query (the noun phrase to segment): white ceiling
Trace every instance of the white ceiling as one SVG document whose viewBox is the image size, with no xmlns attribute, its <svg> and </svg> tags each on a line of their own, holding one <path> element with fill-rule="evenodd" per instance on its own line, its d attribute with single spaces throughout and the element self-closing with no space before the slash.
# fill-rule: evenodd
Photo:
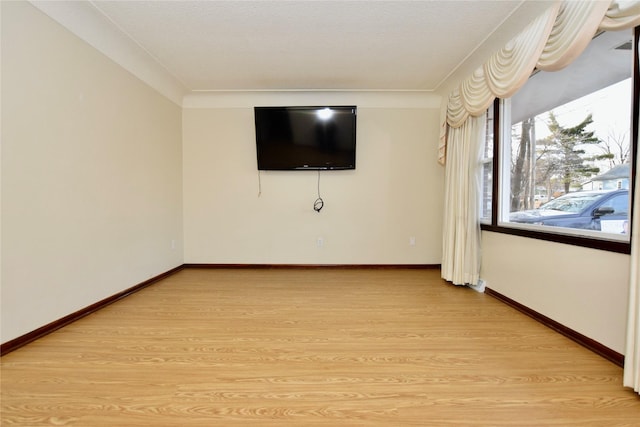
<svg viewBox="0 0 640 427">
<path fill-rule="evenodd" d="M 525 2 L 521 0 L 429 1 L 365 1 L 283 0 L 236 1 L 92 1 L 92 5 L 116 27 L 143 49 L 189 91 L 264 90 L 403 90 L 436 91 L 475 53 L 503 27 L 511 26 L 505 37 L 512 37 L 520 28 L 513 18 L 525 3 L 538 3 L 537 8 L 542 11 L 545 2 Z"/>
</svg>

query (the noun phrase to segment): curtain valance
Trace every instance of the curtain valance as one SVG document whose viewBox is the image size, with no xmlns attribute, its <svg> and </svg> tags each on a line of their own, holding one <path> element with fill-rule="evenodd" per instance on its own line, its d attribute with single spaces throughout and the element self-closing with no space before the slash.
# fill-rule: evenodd
<svg viewBox="0 0 640 427">
<path fill-rule="evenodd" d="M 597 2 L 569 2 L 563 3 L 557 14 L 553 28 L 546 41 L 545 46 L 535 67 L 547 71 L 557 71 L 567 66 L 578 56 L 582 53 L 596 33 L 601 22 L 609 6 L 606 2 L 601 1 Z"/>
<path fill-rule="evenodd" d="M 615 31 L 635 27 L 640 25 L 640 2 L 636 1 L 624 1 L 613 1 L 606 13 L 600 25 L 600 29 L 606 31 Z"/>
<path fill-rule="evenodd" d="M 556 3 L 531 23 L 519 34 L 491 57 L 450 93 L 443 115 L 443 128 L 449 127 L 456 128 L 461 126 L 469 117 L 482 115 L 496 98 L 509 98 L 523 86 L 535 68 L 547 71 L 557 71 L 567 66 L 582 53 L 598 30 L 618 30 L 630 28 L 640 24 L 640 0 L 628 1 L 614 0 L 612 1 L 564 1 Z M 440 132 L 439 163 L 444 164 L 446 156 L 446 131 Z"/>
</svg>

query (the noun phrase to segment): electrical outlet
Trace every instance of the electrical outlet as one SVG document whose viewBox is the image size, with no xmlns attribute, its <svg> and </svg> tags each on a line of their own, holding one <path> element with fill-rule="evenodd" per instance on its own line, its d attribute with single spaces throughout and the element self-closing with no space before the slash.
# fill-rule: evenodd
<svg viewBox="0 0 640 427">
<path fill-rule="evenodd" d="M 324 241 L 323 237 L 318 237 L 316 243 L 318 248 L 322 248 L 324 243 Z"/>
<path fill-rule="evenodd" d="M 412 237 L 409 237 L 409 245 L 411 246 L 415 246 L 416 242 L 416 238 L 414 236 L 410 236 Z"/>
<path fill-rule="evenodd" d="M 170 243 L 171 250 L 175 250 L 176 248 L 176 240 L 174 239 L 172 239 Z"/>
</svg>

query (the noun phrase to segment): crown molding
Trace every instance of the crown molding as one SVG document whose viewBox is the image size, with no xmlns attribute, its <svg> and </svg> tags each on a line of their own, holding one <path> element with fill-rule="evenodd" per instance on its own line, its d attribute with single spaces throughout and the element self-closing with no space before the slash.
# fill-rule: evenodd
<svg viewBox="0 0 640 427">
<path fill-rule="evenodd" d="M 183 102 L 183 108 L 246 108 L 261 105 L 354 105 L 369 108 L 415 108 L 440 109 L 442 97 L 431 92 L 423 91 L 333 90 L 282 90 L 280 91 L 213 91 L 193 92 L 185 96 Z"/>
<path fill-rule="evenodd" d="M 34 0 L 29 2 L 35 7 L 78 37 L 102 53 L 174 103 L 180 106 L 187 91 L 185 87 L 176 77 L 172 75 L 140 46 L 118 28 L 101 12 L 89 1 L 48 1 Z"/>
</svg>

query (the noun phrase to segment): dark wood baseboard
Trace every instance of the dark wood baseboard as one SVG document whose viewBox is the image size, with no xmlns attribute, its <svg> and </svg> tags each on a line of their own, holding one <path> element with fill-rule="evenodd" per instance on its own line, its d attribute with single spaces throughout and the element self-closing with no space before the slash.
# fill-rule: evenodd
<svg viewBox="0 0 640 427">
<path fill-rule="evenodd" d="M 0 355 L 5 355 L 23 346 L 78 320 L 134 293 L 181 270 L 185 267 L 181 265 L 168 271 L 153 277 L 141 283 L 86 307 L 41 327 L 33 331 L 2 344 L 0 347 Z"/>
<path fill-rule="evenodd" d="M 548 317 L 507 297 L 496 291 L 489 288 L 485 288 L 485 293 L 516 309 L 561 334 L 601 356 L 622 368 L 624 365 L 624 355 L 623 355 L 580 333 L 572 329 L 567 327 Z"/>
<path fill-rule="evenodd" d="M 199 268 L 222 269 L 226 268 L 247 269 L 306 269 L 325 268 L 348 269 L 441 269 L 441 264 L 218 264 L 196 263 L 187 263 L 182 266 L 185 268 Z"/>
</svg>

